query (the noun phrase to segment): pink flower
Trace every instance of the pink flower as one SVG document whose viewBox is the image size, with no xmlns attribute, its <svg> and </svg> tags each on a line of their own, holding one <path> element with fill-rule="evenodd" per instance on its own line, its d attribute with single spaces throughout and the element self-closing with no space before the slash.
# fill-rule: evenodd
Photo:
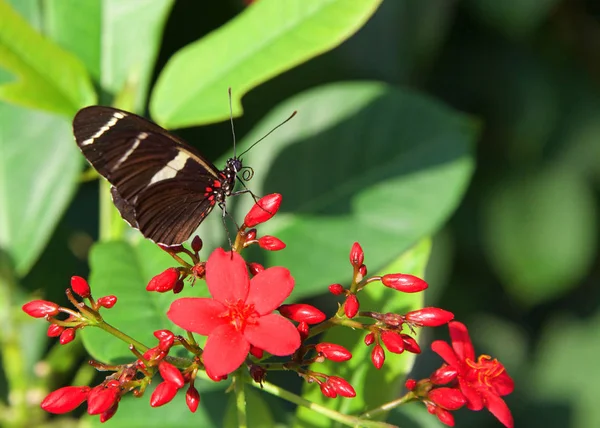
<svg viewBox="0 0 600 428">
<path fill-rule="evenodd" d="M 258 273 L 250 280 L 245 262 L 238 253 L 227 252 L 219 248 L 213 252 L 206 263 L 206 282 L 212 298 L 182 298 L 173 302 L 167 314 L 170 320 L 185 330 L 208 336 L 202 357 L 208 374 L 213 377 L 224 376 L 236 370 L 244 361 L 252 345 L 278 356 L 290 355 L 296 351 L 300 345 L 300 336 L 295 327 L 291 322 L 280 315 L 272 313 L 292 293 L 294 281 L 288 270 L 282 267 L 272 267 Z"/>
</svg>

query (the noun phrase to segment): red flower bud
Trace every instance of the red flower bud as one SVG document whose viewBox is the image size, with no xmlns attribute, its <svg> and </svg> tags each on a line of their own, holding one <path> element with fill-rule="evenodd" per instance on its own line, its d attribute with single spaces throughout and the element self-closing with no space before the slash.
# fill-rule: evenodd
<svg viewBox="0 0 600 428">
<path fill-rule="evenodd" d="M 173 267 L 170 267 L 161 273 L 153 277 L 148 284 L 146 288 L 147 291 L 156 291 L 162 293 L 172 290 L 175 286 L 180 274 L 179 270 Z"/>
<path fill-rule="evenodd" d="M 258 243 L 260 247 L 266 250 L 273 251 L 278 251 L 283 249 L 287 246 L 284 242 L 275 237 L 268 235 L 266 235 L 258 239 Z"/>
<path fill-rule="evenodd" d="M 441 422 L 446 425 L 449 426 L 453 427 L 455 425 L 455 421 L 453 416 L 449 411 L 442 408 L 436 406 L 433 412 L 429 412 L 435 414 L 440 421 Z"/>
<path fill-rule="evenodd" d="M 328 383 L 323 381 L 320 385 L 320 389 L 323 395 L 329 398 L 335 398 L 337 397 L 337 393 L 334 387 Z"/>
<path fill-rule="evenodd" d="M 466 404 L 466 399 L 460 390 L 456 388 L 441 387 L 433 389 L 428 393 L 428 398 L 439 406 L 440 406 L 447 410 L 457 410 Z"/>
<path fill-rule="evenodd" d="M 344 305 L 344 309 L 345 315 L 349 318 L 353 318 L 358 313 L 359 309 L 359 303 L 357 298 L 355 294 L 352 294 L 348 295 Z"/>
<path fill-rule="evenodd" d="M 453 381 L 457 377 L 458 373 L 457 369 L 454 367 L 444 365 L 436 370 L 430 377 L 431 384 L 440 385 L 444 385 L 449 383 Z"/>
<path fill-rule="evenodd" d="M 407 313 L 405 316 L 405 320 L 418 326 L 433 327 L 440 326 L 446 324 L 454 318 L 453 313 L 434 307 L 429 307 Z"/>
<path fill-rule="evenodd" d="M 41 300 L 36 300 L 29 302 L 22 306 L 22 310 L 30 316 L 36 318 L 43 318 L 47 316 L 56 316 L 59 312 L 59 305 L 55 303 L 49 301 Z"/>
<path fill-rule="evenodd" d="M 257 231 L 256 229 L 249 229 L 245 234 L 245 240 L 246 242 L 253 241 L 256 239 Z"/>
<path fill-rule="evenodd" d="M 404 342 L 400 334 L 390 331 L 383 331 L 381 334 L 381 338 L 384 344 L 389 351 L 393 353 L 400 354 L 404 351 Z"/>
<path fill-rule="evenodd" d="M 161 351 L 168 352 L 172 346 L 174 342 L 175 336 L 171 331 L 167 330 L 159 330 L 154 332 L 154 336 L 159 340 L 159 346 L 158 346 Z"/>
<path fill-rule="evenodd" d="M 330 293 L 334 295 L 340 295 L 344 294 L 345 290 L 343 286 L 340 284 L 331 284 L 328 288 Z"/>
<path fill-rule="evenodd" d="M 143 355 L 143 358 L 147 361 L 151 362 L 156 361 L 161 361 L 167 354 L 166 352 L 160 349 L 160 347 L 149 348 Z"/>
<path fill-rule="evenodd" d="M 421 349 L 420 347 L 414 338 L 406 334 L 401 334 L 404 344 L 405 351 L 416 354 L 420 354 L 421 353 Z"/>
<path fill-rule="evenodd" d="M 62 345 L 64 345 L 71 342 L 75 337 L 75 329 L 71 328 L 65 328 L 60 335 L 59 342 Z"/>
<path fill-rule="evenodd" d="M 192 250 L 196 253 L 200 252 L 203 246 L 203 243 L 201 239 L 197 234 L 192 240 L 191 244 Z"/>
<path fill-rule="evenodd" d="M 54 324 L 50 324 L 47 331 L 47 336 L 50 337 L 58 337 L 63 332 L 65 328 L 61 326 Z"/>
<path fill-rule="evenodd" d="M 358 270 L 360 275 L 361 275 L 363 279 L 366 275 L 367 277 L 367 268 L 364 264 L 360 266 Z"/>
<path fill-rule="evenodd" d="M 71 287 L 75 293 L 83 298 L 87 298 L 91 296 L 91 291 L 89 285 L 85 279 L 81 277 L 77 276 L 73 276 L 71 279 Z"/>
<path fill-rule="evenodd" d="M 111 408 L 100 415 L 100 422 L 103 423 L 107 421 L 112 418 L 118 409 L 119 402 L 116 402 Z"/>
<path fill-rule="evenodd" d="M 374 335 L 373 333 L 369 333 L 365 336 L 364 341 L 365 345 L 370 346 L 374 341 L 375 340 Z"/>
<path fill-rule="evenodd" d="M 250 346 L 250 351 L 249 351 L 251 355 L 258 359 L 260 359 L 262 358 L 264 354 L 264 350 L 263 350 L 260 348 L 256 347 L 253 345 Z"/>
<path fill-rule="evenodd" d="M 326 318 L 325 314 L 316 308 L 311 305 L 305 304 L 284 304 L 279 307 L 278 310 L 284 317 L 291 319 L 297 322 L 305 322 L 308 324 L 317 324 L 325 320 Z"/>
<path fill-rule="evenodd" d="M 56 390 L 47 395 L 41 403 L 41 408 L 49 413 L 60 414 L 67 413 L 73 410 L 86 400 L 91 389 L 89 386 L 68 386 Z"/>
<path fill-rule="evenodd" d="M 174 398 L 177 392 L 178 388 L 173 382 L 164 381 L 158 385 L 152 394 L 150 401 L 151 407 L 158 407 L 168 403 Z"/>
<path fill-rule="evenodd" d="M 107 411 L 120 400 L 120 388 L 117 381 L 116 387 L 112 382 L 109 386 L 100 384 L 91 390 L 88 396 L 88 414 L 94 415 L 103 413 Z"/>
<path fill-rule="evenodd" d="M 299 333 L 302 341 L 306 339 L 308 337 L 309 333 L 309 327 L 307 323 L 305 322 L 300 322 L 297 327 L 297 330 Z"/>
<path fill-rule="evenodd" d="M 258 263 L 253 262 L 248 264 L 249 269 L 251 274 L 254 276 L 263 271 L 264 270 L 265 270 L 264 266 Z"/>
<path fill-rule="evenodd" d="M 364 254 L 363 250 L 358 242 L 355 242 L 352 247 L 351 249 L 350 256 L 350 261 L 352 265 L 356 268 L 358 268 L 363 264 L 364 260 Z"/>
<path fill-rule="evenodd" d="M 315 346 L 316 351 L 323 355 L 326 358 L 332 361 L 337 362 L 341 362 L 346 361 L 352 358 L 352 353 L 342 346 L 337 344 L 329 343 L 320 343 Z"/>
<path fill-rule="evenodd" d="M 381 369 L 384 363 L 385 359 L 385 353 L 382 347 L 378 344 L 376 344 L 373 348 L 372 352 L 371 353 L 371 359 L 374 365 L 377 369 Z"/>
<path fill-rule="evenodd" d="M 383 276 L 381 280 L 384 285 L 388 287 L 402 292 L 409 293 L 419 292 L 424 290 L 428 288 L 428 284 L 423 280 L 415 276 L 407 274 L 401 274 L 388 274 Z"/>
<path fill-rule="evenodd" d="M 282 197 L 280 194 L 275 193 L 273 194 L 267 195 L 258 200 L 249 211 L 244 220 L 244 224 L 248 227 L 253 227 L 261 223 L 263 223 L 271 219 L 279 209 L 281 203 Z"/>
<path fill-rule="evenodd" d="M 112 308 L 116 303 L 117 301 L 117 297 L 113 295 L 107 295 L 109 296 L 104 296 L 99 298 L 96 303 L 101 307 L 104 307 L 108 309 Z"/>
<path fill-rule="evenodd" d="M 174 384 L 178 388 L 182 388 L 185 383 L 184 379 L 180 371 L 176 367 L 169 363 L 165 361 L 161 361 L 158 366 L 161 377 L 167 382 Z"/>
<path fill-rule="evenodd" d="M 356 392 L 349 382 L 344 379 L 340 377 L 335 376 L 331 376 L 327 379 L 327 383 L 334 389 L 336 393 L 343 397 L 352 398 L 356 396 Z"/>
<path fill-rule="evenodd" d="M 405 387 L 410 391 L 414 390 L 417 385 L 417 381 L 413 379 L 407 379 L 405 383 Z"/>
<path fill-rule="evenodd" d="M 190 384 L 190 385 L 186 392 L 186 403 L 189 409 L 192 413 L 195 413 L 198 407 L 200 400 L 200 396 L 198 391 L 197 390 L 194 386 Z"/>
<path fill-rule="evenodd" d="M 184 284 L 183 280 L 179 279 L 180 280 L 177 280 L 174 287 L 173 288 L 173 293 L 176 294 L 180 293 L 183 290 Z"/>
</svg>

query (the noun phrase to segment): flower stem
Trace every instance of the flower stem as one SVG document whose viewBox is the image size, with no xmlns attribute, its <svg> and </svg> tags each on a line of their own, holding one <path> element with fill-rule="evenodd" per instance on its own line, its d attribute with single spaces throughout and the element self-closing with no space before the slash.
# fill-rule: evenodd
<svg viewBox="0 0 600 428">
<path fill-rule="evenodd" d="M 134 346 L 142 353 L 146 352 L 149 348 L 140 342 L 134 339 L 106 322 L 103 321 L 95 325 L 95 326 L 100 328 L 116 337 L 129 344 Z"/>
<path fill-rule="evenodd" d="M 268 382 L 264 382 L 260 385 L 254 382 L 251 385 L 264 391 L 300 406 L 302 406 L 312 410 L 344 425 L 352 427 L 379 428 L 395 428 L 395 426 L 384 422 L 375 421 L 364 419 L 361 417 L 346 415 L 318 404 L 314 403 L 288 391 Z"/>
<path fill-rule="evenodd" d="M 236 404 L 238 424 L 238 428 L 247 428 L 246 402 L 245 391 L 245 383 L 243 379 L 243 375 L 239 369 L 236 375 L 233 380 L 235 396 L 236 396 Z"/>
<path fill-rule="evenodd" d="M 414 394 L 411 392 L 409 392 L 400 398 L 384 404 L 376 408 L 370 410 L 361 414 L 361 417 L 368 418 L 372 418 L 383 413 L 386 413 L 398 406 L 409 402 L 414 400 Z"/>
</svg>

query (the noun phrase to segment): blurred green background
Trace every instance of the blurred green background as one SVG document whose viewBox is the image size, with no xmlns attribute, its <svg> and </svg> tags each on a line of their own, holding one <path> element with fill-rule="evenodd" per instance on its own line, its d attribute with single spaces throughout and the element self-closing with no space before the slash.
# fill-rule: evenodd
<svg viewBox="0 0 600 428">
<path fill-rule="evenodd" d="M 350 242 L 360 240 L 377 269 L 431 232 L 434 246 L 425 277 L 431 285 L 425 303 L 449 309 L 468 326 L 479 352 L 499 358 L 515 381 L 516 391 L 506 399 L 519 426 L 570 427 L 600 426 L 598 358 L 600 347 L 598 216 L 600 188 L 600 3 L 596 0 L 386 0 L 368 20 L 332 45 L 272 71 L 236 92 L 236 73 L 217 77 L 225 82 L 203 90 L 216 92 L 219 113 L 210 110 L 202 120 L 169 114 L 161 100 L 179 96 L 165 87 L 149 104 L 153 117 L 170 127 L 217 122 L 177 131 L 212 160 L 225 156 L 231 148 L 226 98 L 226 85 L 233 86 L 235 115 L 241 114 L 239 98 L 243 95 L 243 115 L 235 120 L 236 132 L 246 145 L 297 108 L 299 117 L 253 150 L 248 157 L 257 174 L 254 192 L 279 191 L 291 201 L 284 211 L 317 213 L 302 204 L 303 198 L 317 196 L 341 175 L 345 179 L 364 170 L 377 171 L 391 147 L 377 156 L 361 156 L 377 145 L 377 138 L 399 139 L 400 162 L 410 162 L 411 137 L 424 135 L 428 125 L 457 142 L 446 158 L 462 160 L 474 140 L 475 168 L 467 188 L 470 166 L 436 178 L 436 189 L 447 179 L 450 184 L 428 200 L 387 198 L 388 191 L 369 193 L 372 213 L 381 205 L 391 218 L 418 205 L 409 224 L 419 224 L 419 216 L 427 216 L 426 226 L 387 237 L 364 231 L 365 237 L 347 236 L 350 224 L 322 224 L 347 240 L 323 246 L 345 263 Z M 98 237 L 98 183 L 54 187 L 51 174 L 45 187 L 35 180 L 58 151 L 76 149 L 72 141 L 51 146 L 27 146 L 25 142 L 69 135 L 69 109 L 37 106 L 64 115 L 61 119 L 1 101 L 0 180 L 0 237 L 2 281 L 2 319 L 8 320 L 20 306 L 19 299 L 34 295 L 60 301 L 71 275 L 87 275 L 88 248 Z M 152 86 L 175 52 L 228 23 L 246 7 L 242 1 L 200 2 L 162 2 L 147 19 L 114 21 L 112 46 L 129 43 L 149 46 L 145 61 L 156 64 L 131 82 L 107 79 L 103 64 L 95 64 L 92 53 L 72 41 L 90 29 L 85 10 L 68 1 L 16 0 L 8 2 L 36 29 L 82 60 L 99 90 L 99 103 L 111 103 L 116 96 L 120 106 L 147 114 L 144 86 Z M 28 343 L 28 358 L 47 358 L 63 376 L 75 362 L 86 360 L 84 352 L 54 348 L 45 355 L 45 326 L 22 321 L 5 323 L 0 393 L 6 403 L 9 385 L 20 385 L 5 357 L 18 338 L 38 338 L 37 344 Z M 325 84 L 344 81 L 384 83 L 390 99 L 374 106 L 360 121 L 345 113 L 353 104 L 340 104 L 336 91 L 352 91 L 343 85 L 324 90 L 324 100 L 292 96 Z M 260 158 L 292 135 L 312 141 L 312 134 L 298 135 L 305 129 L 318 128 L 319 116 L 337 115 L 341 118 L 331 121 L 342 129 L 325 136 L 309 151 L 277 157 L 279 164 L 261 177 Z M 392 416 L 403 427 L 441 425 L 417 403 Z M 490 413 L 461 410 L 455 415 L 459 427 L 499 427 Z M 0 31 L 0 84 L 12 81 L 10 70 L 10 33 Z M 64 155 L 59 171 L 74 184 L 83 164 L 81 157 Z M 425 377 L 439 365 L 439 359 L 427 352 L 418 358 L 411 377 Z M 306 256 L 307 247 L 265 261 L 287 265 Z M 351 209 L 342 202 L 325 205 L 321 212 L 332 218 Z M 315 226 L 307 220 L 305 229 L 280 232 L 285 241 L 308 234 Z M 71 103 L 80 106 L 94 102 L 92 91 L 80 90 L 81 98 Z M 87 382 L 94 374 L 82 368 L 68 383 Z M 21 213 L 6 195 L 12 193 L 28 200 Z M 39 235 L 25 233 L 29 224 L 47 224 Z M 432 144 L 431 164 L 442 161 L 438 145 Z M 238 60 L 247 40 L 240 38 L 232 61 Z M 35 151 L 41 158 L 30 163 L 19 160 Z M 325 273 L 320 286 L 338 277 L 334 271 Z M 188 78 L 202 80 L 203 73 L 192 68 Z M 425 184 L 416 183 L 415 193 L 427 193 Z M 49 51 L 49 64 L 64 61 Z M 365 86 L 365 99 L 380 86 Z M 298 292 L 314 298 L 317 287 Z M 139 6 L 140 1 L 125 1 L 121 8 Z M 363 163 L 346 162 L 352 151 Z M 15 218 L 20 218 L 19 232 L 11 232 Z M 437 329 L 436 337 L 447 338 L 446 329 Z M 278 182 L 282 174 L 303 174 Z M 159 30 L 147 35 L 148 21 Z M 261 120 L 282 102 L 266 123 Z M 9 405 L 0 408 L 5 417 L 11 412 Z M 422 344 L 435 338 L 425 334 Z M 409 127 L 419 122 L 419 133 Z M 307 184 L 295 187 L 295 179 Z M 3 100 L 11 98 L 0 90 Z"/>
</svg>

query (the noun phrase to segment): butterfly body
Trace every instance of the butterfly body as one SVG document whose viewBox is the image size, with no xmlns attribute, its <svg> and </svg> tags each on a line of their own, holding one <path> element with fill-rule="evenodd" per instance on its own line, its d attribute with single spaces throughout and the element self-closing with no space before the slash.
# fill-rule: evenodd
<svg viewBox="0 0 600 428">
<path fill-rule="evenodd" d="M 237 175 L 242 168 L 242 161 L 235 157 L 228 160 L 223 170 L 218 169 L 194 148 L 159 126 L 135 114 L 106 106 L 92 106 L 81 109 L 73 119 L 73 128 L 76 141 L 84 156 L 97 171 L 110 182 L 113 201 L 124 219 L 132 226 L 140 230 L 144 236 L 159 244 L 170 246 L 180 244 L 187 240 L 216 205 L 224 208 L 226 200 L 233 192 Z"/>
</svg>

